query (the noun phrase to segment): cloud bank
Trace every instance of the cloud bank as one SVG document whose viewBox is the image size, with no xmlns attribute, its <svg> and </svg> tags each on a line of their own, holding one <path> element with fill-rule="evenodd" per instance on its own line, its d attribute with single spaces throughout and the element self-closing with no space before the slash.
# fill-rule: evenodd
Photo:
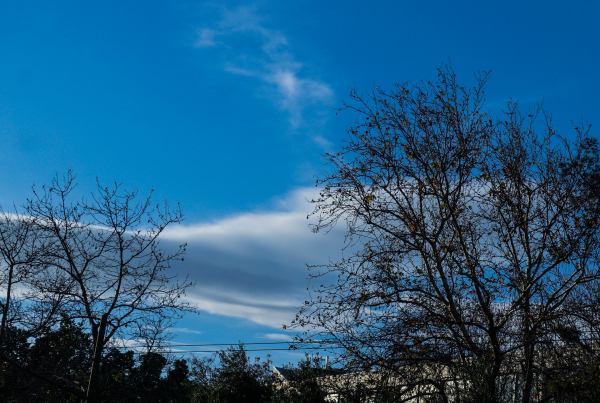
<svg viewBox="0 0 600 403">
<path fill-rule="evenodd" d="M 274 211 L 248 213 L 222 219 L 217 221 L 169 228 L 161 238 L 168 244 L 188 243 L 186 260 L 173 266 L 180 273 L 190 273 L 190 277 L 197 281 L 196 287 L 188 292 L 187 299 L 196 304 L 200 310 L 210 313 L 248 319 L 257 323 L 281 329 L 283 324 L 289 324 L 297 312 L 296 308 L 308 298 L 308 271 L 305 264 L 325 263 L 340 256 L 343 239 L 341 230 L 335 230 L 326 235 L 312 233 L 308 226 L 307 214 L 312 211 L 312 207 L 306 200 L 316 196 L 315 188 L 298 190 L 276 203 Z"/>
<path fill-rule="evenodd" d="M 333 97 L 333 91 L 329 85 L 307 73 L 309 66 L 305 63 L 297 61 L 291 51 L 287 37 L 282 32 L 267 27 L 255 7 L 241 6 L 232 10 L 224 8 L 221 11 L 222 18 L 209 27 L 202 27 L 197 30 L 197 38 L 193 46 L 200 49 L 215 48 L 223 58 L 223 67 L 226 72 L 240 76 L 244 76 L 267 88 L 267 92 L 277 106 L 287 112 L 292 128 L 297 129 L 306 121 L 311 106 L 325 106 Z M 315 136 L 315 141 L 318 145 L 323 146 L 323 139 Z"/>
</svg>

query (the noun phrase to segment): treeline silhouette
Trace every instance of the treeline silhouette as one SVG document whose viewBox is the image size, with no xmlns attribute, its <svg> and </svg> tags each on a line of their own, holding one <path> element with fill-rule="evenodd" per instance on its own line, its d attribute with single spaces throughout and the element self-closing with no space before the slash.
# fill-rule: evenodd
<svg viewBox="0 0 600 403">
<path fill-rule="evenodd" d="M 283 378 L 274 373 L 270 359 L 263 360 L 250 358 L 244 345 L 240 344 L 218 352 L 210 357 L 175 358 L 171 355 L 150 351 L 140 354 L 133 351 L 115 347 L 107 347 L 101 361 L 97 402 L 207 402 L 286 402 L 295 403 L 324 402 L 325 393 L 318 385 L 316 379 L 323 374 L 324 360 L 318 356 L 307 356 L 296 365 L 285 366 L 288 373 L 294 373 L 293 388 L 285 387 Z M 80 398 L 59 387 L 30 374 L 52 374 L 52 379 L 59 379 L 64 384 L 87 386 L 92 362 L 93 338 L 72 320 L 64 319 L 58 328 L 48 330 L 38 338 L 21 343 L 16 347 L 14 356 L 18 358 L 22 368 L 18 369 L 6 363 L 0 363 L 0 402 L 80 402 Z M 16 340 L 21 340 L 18 329 L 12 328 L 8 334 Z"/>
</svg>

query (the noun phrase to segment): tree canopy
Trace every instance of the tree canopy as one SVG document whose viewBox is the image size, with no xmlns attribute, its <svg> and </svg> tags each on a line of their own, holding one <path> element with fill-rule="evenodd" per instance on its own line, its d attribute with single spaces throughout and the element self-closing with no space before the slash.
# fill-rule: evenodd
<svg viewBox="0 0 600 403">
<path fill-rule="evenodd" d="M 320 197 L 314 200 L 315 232 L 326 231 L 341 223 L 346 226 L 346 255 L 342 260 L 312 267 L 313 296 L 303 307 L 294 325 L 315 330 L 307 332 L 342 348 L 341 360 L 351 366 L 387 370 L 399 378 L 398 401 L 419 396 L 442 401 L 454 398 L 476 401 L 498 401 L 516 390 L 524 403 L 552 393 L 539 391 L 540 379 L 552 371 L 544 367 L 552 350 L 564 345 L 565 335 L 597 336 L 596 315 L 600 215 L 598 142 L 589 136 L 589 125 L 577 124 L 571 137 L 562 136 L 554 129 L 551 117 L 539 106 L 523 112 L 518 102 L 510 101 L 500 116 L 493 116 L 486 108 L 484 86 L 490 74 L 480 72 L 472 89 L 459 85 L 451 67 L 440 67 L 437 81 L 397 84 L 388 92 L 378 87 L 366 95 L 354 90 L 344 108 L 359 115 L 339 152 L 325 154 L 328 167 L 316 182 L 321 188 Z"/>
</svg>

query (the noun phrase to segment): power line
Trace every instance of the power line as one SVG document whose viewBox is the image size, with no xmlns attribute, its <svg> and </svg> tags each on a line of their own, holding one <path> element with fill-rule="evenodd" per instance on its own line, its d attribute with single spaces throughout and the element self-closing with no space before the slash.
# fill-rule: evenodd
<svg viewBox="0 0 600 403">
<path fill-rule="evenodd" d="M 297 348 L 293 349 L 285 348 L 276 348 L 254 349 L 243 350 L 247 352 L 268 351 L 290 351 L 292 352 L 298 350 L 325 350 L 329 347 L 309 347 L 307 348 Z M 221 350 L 185 350 L 181 351 L 173 350 L 157 350 L 151 352 L 163 354 L 168 353 L 178 354 L 199 353 L 216 353 Z M 145 354 L 145 352 L 141 352 L 132 352 L 135 354 Z"/>
<path fill-rule="evenodd" d="M 286 344 L 290 345 L 299 344 L 333 344 L 329 342 L 313 341 L 315 342 L 301 342 L 292 341 L 288 342 L 261 342 L 239 343 L 217 343 L 195 344 L 169 344 L 164 346 L 173 348 L 178 347 L 197 347 L 220 346 L 258 345 L 271 345 Z M 130 346 L 114 346 L 114 348 L 143 348 L 148 346 L 140 345 L 134 345 Z M 250 351 L 249 349 L 245 351 Z"/>
</svg>

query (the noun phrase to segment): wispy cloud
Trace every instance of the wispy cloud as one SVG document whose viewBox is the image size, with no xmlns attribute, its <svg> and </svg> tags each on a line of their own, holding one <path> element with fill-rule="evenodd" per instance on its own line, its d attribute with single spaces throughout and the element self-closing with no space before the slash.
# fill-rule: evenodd
<svg viewBox="0 0 600 403">
<path fill-rule="evenodd" d="M 288 39 L 281 31 L 268 27 L 254 6 L 241 6 L 233 10 L 221 9 L 221 19 L 209 27 L 199 28 L 194 46 L 198 48 L 215 48 L 221 51 L 224 70 L 232 74 L 248 77 L 267 89 L 276 105 L 287 112 L 292 128 L 298 129 L 306 122 L 309 109 L 314 106 L 325 106 L 333 97 L 333 90 L 328 84 L 310 74 L 310 66 L 294 57 Z M 323 145 L 315 137 L 316 144 Z"/>
<path fill-rule="evenodd" d="M 194 46 L 201 48 L 206 47 L 212 47 L 217 45 L 217 42 L 215 40 L 215 36 L 217 35 L 217 31 L 209 28 L 198 29 L 198 37 L 194 44 Z"/>
<path fill-rule="evenodd" d="M 325 263 L 340 256 L 343 239 L 341 230 L 335 230 L 326 235 L 312 233 L 308 227 L 307 215 L 313 207 L 305 200 L 317 196 L 313 188 L 298 190 L 275 203 L 272 211 L 247 213 L 225 218 L 214 222 L 174 227 L 167 230 L 162 237 L 163 241 L 175 245 L 187 241 L 187 254 L 184 262 L 179 262 L 173 269 L 180 273 L 189 272 L 191 277 L 197 281 L 196 287 L 187 294 L 186 298 L 197 305 L 200 310 L 210 313 L 247 319 L 254 322 L 280 329 L 294 318 L 298 308 L 309 296 L 306 263 L 312 264 Z"/>
<path fill-rule="evenodd" d="M 262 334 L 256 335 L 259 337 L 270 340 L 281 341 L 292 341 L 292 336 L 287 334 L 275 333 L 265 333 L 267 334 Z"/>
<path fill-rule="evenodd" d="M 186 328 L 174 327 L 169 329 L 170 332 L 175 334 L 180 333 L 188 333 L 200 335 L 204 333 L 204 332 Z"/>
</svg>

